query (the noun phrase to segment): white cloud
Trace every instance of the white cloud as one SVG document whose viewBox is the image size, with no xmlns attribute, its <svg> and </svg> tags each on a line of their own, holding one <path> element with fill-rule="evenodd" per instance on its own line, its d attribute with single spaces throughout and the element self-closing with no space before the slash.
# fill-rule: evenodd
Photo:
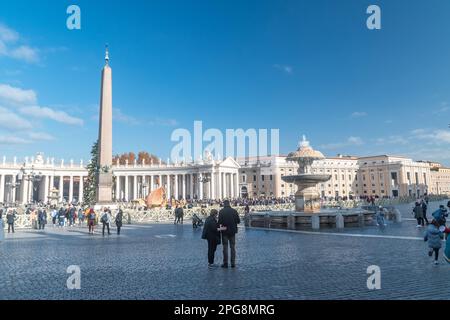
<svg viewBox="0 0 450 320">
<path fill-rule="evenodd" d="M 14 113 L 5 108 L 1 107 L 0 108 L 0 127 L 12 130 L 19 130 L 30 129 L 32 128 L 32 124 L 27 120 L 22 118 Z"/>
<path fill-rule="evenodd" d="M 416 129 L 411 131 L 411 137 L 417 139 L 424 140 L 425 143 L 430 144 L 446 144 L 450 143 L 450 131 L 446 130 L 438 129 L 440 130 L 422 129 Z"/>
<path fill-rule="evenodd" d="M 113 120 L 124 123 L 130 125 L 139 125 L 140 123 L 141 122 L 137 119 L 131 116 L 124 114 L 121 110 L 117 108 L 113 108 Z M 98 120 L 98 115 L 97 118 Z"/>
<path fill-rule="evenodd" d="M 30 139 L 37 141 L 50 141 L 55 140 L 55 137 L 47 133 L 43 132 L 29 132 L 28 135 Z"/>
<path fill-rule="evenodd" d="M 293 74 L 293 70 L 294 71 L 292 66 L 287 65 L 283 65 L 275 64 L 274 67 L 275 68 L 282 71 L 287 74 Z"/>
<path fill-rule="evenodd" d="M 341 142 L 333 143 L 322 145 L 319 147 L 322 149 L 336 149 L 348 147 L 353 146 L 360 146 L 364 144 L 364 142 L 360 137 L 350 136 L 345 141 Z"/>
<path fill-rule="evenodd" d="M 349 116 L 352 118 L 359 118 L 364 117 L 368 115 L 366 112 L 360 112 L 356 111 L 358 112 L 354 112 Z"/>
<path fill-rule="evenodd" d="M 3 24 L 0 24 L 0 56 L 4 56 L 9 57 L 15 59 L 24 61 L 28 63 L 35 63 L 39 61 L 39 50 L 31 47 L 27 45 L 21 44 L 17 45 L 16 43 L 20 41 L 20 34 L 16 31 L 10 28 Z"/>
<path fill-rule="evenodd" d="M 152 126 L 176 126 L 178 125 L 178 121 L 175 119 L 153 118 L 147 123 Z"/>
<path fill-rule="evenodd" d="M 19 60 L 23 60 L 29 63 L 34 63 L 39 61 L 38 49 L 29 47 L 29 46 L 22 45 L 22 46 L 13 49 L 7 54 L 11 57 Z"/>
<path fill-rule="evenodd" d="M 6 42 L 16 42 L 19 38 L 19 33 L 14 30 L 11 29 L 3 24 L 0 24 L 0 40 Z"/>
<path fill-rule="evenodd" d="M 50 108 L 45 107 L 33 106 L 28 107 L 23 107 L 19 109 L 20 112 L 27 115 L 38 118 L 49 119 L 59 122 L 72 125 L 83 125 L 83 120 L 79 118 L 73 117 L 69 115 L 63 111 L 54 110 Z"/>
<path fill-rule="evenodd" d="M 405 138 L 399 135 L 391 135 L 391 136 L 384 138 L 379 138 L 375 139 L 375 143 L 378 145 L 384 145 L 393 144 L 400 145 L 398 144 L 404 145 L 409 143 L 408 139 Z"/>
<path fill-rule="evenodd" d="M 26 90 L 8 85 L 9 84 L 0 84 L 0 99 L 8 103 L 19 104 L 36 104 L 37 100 L 36 93 L 32 90 Z"/>
<path fill-rule="evenodd" d="M 27 144 L 32 142 L 30 141 L 20 137 L 12 136 L 0 136 L 0 145 L 8 145 L 23 144 Z"/>
</svg>

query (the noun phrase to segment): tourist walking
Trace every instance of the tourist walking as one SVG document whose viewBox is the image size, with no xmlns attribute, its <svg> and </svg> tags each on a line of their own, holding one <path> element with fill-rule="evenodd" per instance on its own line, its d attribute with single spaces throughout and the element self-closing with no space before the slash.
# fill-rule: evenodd
<svg viewBox="0 0 450 320">
<path fill-rule="evenodd" d="M 31 209 L 30 217 L 32 225 L 33 230 L 34 229 L 38 229 L 38 216 L 37 211 L 34 207 L 33 209 Z"/>
<path fill-rule="evenodd" d="M 425 200 L 422 200 L 421 207 L 422 205 L 423 216 L 424 222 L 425 220 L 426 225 L 429 225 L 429 222 L 427 218 L 427 208 L 428 208 L 427 204 Z"/>
<path fill-rule="evenodd" d="M 59 209 L 58 216 L 59 227 L 64 227 L 65 223 L 66 213 L 64 212 L 66 212 L 64 208 L 62 207 Z"/>
<path fill-rule="evenodd" d="M 117 229 L 117 234 L 120 235 L 121 230 L 123 223 L 123 212 L 121 208 L 119 208 L 118 212 L 115 218 L 115 222 Z"/>
<path fill-rule="evenodd" d="M 39 209 L 38 212 L 38 220 L 39 230 L 43 230 L 45 229 L 45 225 L 47 222 L 47 211 L 46 213 L 45 209 Z"/>
<path fill-rule="evenodd" d="M 434 220 L 436 220 L 439 224 L 440 225 L 444 225 L 445 227 L 446 221 L 446 217 L 448 216 L 447 209 L 445 209 L 444 205 L 440 205 L 439 209 L 438 209 L 432 213 L 432 216 Z"/>
<path fill-rule="evenodd" d="M 208 267 L 214 267 L 214 262 L 215 254 L 217 247 L 221 242 L 221 239 L 219 230 L 219 226 L 217 220 L 218 211 L 216 209 L 212 209 L 209 216 L 206 218 L 205 223 L 203 228 L 202 239 L 207 240 L 208 246 Z"/>
<path fill-rule="evenodd" d="M 182 225 L 183 223 L 183 216 L 184 214 L 183 209 L 177 202 L 176 207 L 174 211 L 175 217 L 174 225 L 175 224 L 177 224 L 181 222 Z"/>
<path fill-rule="evenodd" d="M 105 233 L 105 227 L 107 228 L 108 234 L 109 235 L 111 234 L 110 231 L 111 216 L 109 211 L 106 207 L 101 217 L 101 221 L 103 225 L 102 230 L 102 234 L 104 237 Z"/>
<path fill-rule="evenodd" d="M 444 258 L 448 264 L 449 262 L 450 264 L 450 237 L 448 236 L 450 233 L 450 228 L 444 227 L 444 234 L 447 235 L 446 244 L 444 252 Z"/>
<path fill-rule="evenodd" d="M 376 216 L 377 226 L 379 226 L 383 227 L 387 226 L 387 225 L 385 221 L 385 217 L 384 208 L 381 206 L 379 206 L 377 211 Z"/>
<path fill-rule="evenodd" d="M 8 226 L 8 232 L 9 234 L 12 230 L 12 233 L 15 233 L 14 226 L 15 221 L 16 219 L 16 215 L 14 210 L 9 209 L 7 213 L 6 218 Z"/>
<path fill-rule="evenodd" d="M 223 259 L 223 263 L 220 267 L 228 268 L 228 247 L 230 247 L 231 255 L 231 267 L 234 268 L 236 260 L 235 241 L 235 234 L 237 233 L 238 229 L 237 225 L 241 222 L 238 214 L 235 209 L 231 208 L 229 200 L 225 200 L 223 209 L 220 210 L 218 220 L 219 225 L 222 231 Z"/>
<path fill-rule="evenodd" d="M 52 210 L 52 214 L 51 212 L 53 227 L 57 226 L 56 225 L 56 221 L 58 216 L 58 212 L 56 208 L 56 207 Z"/>
<path fill-rule="evenodd" d="M 94 234 L 94 229 L 95 225 L 96 217 L 95 211 L 91 208 L 88 215 L 87 214 L 88 224 L 89 234 Z"/>
<path fill-rule="evenodd" d="M 434 263 L 436 266 L 439 262 L 438 261 L 439 251 L 442 245 L 441 246 L 441 241 L 443 237 L 443 233 L 440 231 L 439 227 L 439 223 L 435 220 L 433 219 L 431 223 L 427 228 L 426 235 L 425 233 L 424 241 L 428 242 L 429 251 L 428 254 L 431 257 L 434 251 Z"/>
<path fill-rule="evenodd" d="M 78 211 L 78 226 L 81 227 L 84 222 L 84 212 L 82 208 L 80 207 Z"/>
<path fill-rule="evenodd" d="M 417 220 L 417 228 L 423 227 L 424 226 L 423 213 L 422 207 L 419 202 L 416 202 L 413 211 L 415 220 L 416 218 Z"/>
</svg>

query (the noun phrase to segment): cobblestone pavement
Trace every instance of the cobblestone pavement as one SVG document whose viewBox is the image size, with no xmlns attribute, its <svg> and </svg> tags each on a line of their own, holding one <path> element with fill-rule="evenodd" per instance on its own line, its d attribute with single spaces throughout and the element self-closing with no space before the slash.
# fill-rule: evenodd
<svg viewBox="0 0 450 320">
<path fill-rule="evenodd" d="M 20 230 L 0 244 L 0 299 L 348 299 L 450 299 L 450 265 L 441 260 L 441 264 L 435 267 L 427 254 L 427 245 L 422 241 L 423 230 L 417 230 L 415 221 L 407 220 L 397 225 L 390 224 L 383 231 L 376 227 L 349 229 L 342 232 L 327 231 L 314 234 L 272 231 L 240 228 L 237 237 L 237 269 L 207 269 L 206 242 L 201 239 L 201 230 L 193 230 L 190 224 L 179 225 L 167 224 L 137 225 L 125 225 L 122 235 L 101 236 L 98 232 L 93 236 L 89 235 L 86 228 L 71 228 L 64 230 L 50 226 L 45 231 L 31 230 Z M 79 265 L 81 269 L 81 290 L 68 290 L 65 284 L 69 276 L 65 271 L 69 265 Z M 378 265 L 381 269 L 381 290 L 368 290 L 366 284 L 368 276 L 366 270 L 369 265 Z M 411 218 L 409 205 L 399 207 L 405 218 Z M 219 263 L 222 255 L 220 246 L 215 260 Z"/>
</svg>

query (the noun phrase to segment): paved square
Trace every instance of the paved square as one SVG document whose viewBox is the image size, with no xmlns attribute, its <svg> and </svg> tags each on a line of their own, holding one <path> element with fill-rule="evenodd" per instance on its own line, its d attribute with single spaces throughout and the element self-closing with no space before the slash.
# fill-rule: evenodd
<svg viewBox="0 0 450 320">
<path fill-rule="evenodd" d="M 406 220 L 399 225 L 390 224 L 384 231 L 374 227 L 362 229 L 347 229 L 343 232 L 325 231 L 316 234 L 261 230 L 240 228 L 237 237 L 237 269 L 207 269 L 207 242 L 201 239 L 201 229 L 193 230 L 190 224 L 176 226 L 172 224 L 125 225 L 122 236 L 113 235 L 102 237 L 97 228 L 96 235 L 90 236 L 85 227 L 63 230 L 50 226 L 43 232 L 36 230 L 20 230 L 0 244 L 0 298 L 5 299 L 450 299 L 450 266 L 441 259 L 440 266 L 433 266 L 432 261 L 427 255 L 427 246 L 423 239 L 423 230 L 417 230 L 413 220 Z M 367 279 L 366 268 L 371 265 L 378 265 L 381 269 L 381 290 L 369 290 L 366 285 Z M 69 265 L 79 265 L 81 269 L 81 290 L 68 290 L 65 284 L 70 275 L 65 272 Z M 404 217 L 411 219 L 409 204 L 400 207 Z M 222 255 L 219 246 L 216 259 L 219 264 Z M 433 203 L 430 209 L 434 209 L 439 204 Z"/>
</svg>

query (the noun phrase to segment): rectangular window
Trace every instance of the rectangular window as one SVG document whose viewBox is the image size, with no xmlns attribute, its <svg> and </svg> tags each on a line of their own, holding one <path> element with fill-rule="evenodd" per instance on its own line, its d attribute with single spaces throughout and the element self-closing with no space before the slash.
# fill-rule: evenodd
<svg viewBox="0 0 450 320">
<path fill-rule="evenodd" d="M 270 175 L 270 181 L 274 180 L 273 179 L 273 177 L 274 176 Z"/>
<path fill-rule="evenodd" d="M 264 181 L 264 177 L 266 176 L 262 175 L 261 178 L 262 181 Z"/>
</svg>

